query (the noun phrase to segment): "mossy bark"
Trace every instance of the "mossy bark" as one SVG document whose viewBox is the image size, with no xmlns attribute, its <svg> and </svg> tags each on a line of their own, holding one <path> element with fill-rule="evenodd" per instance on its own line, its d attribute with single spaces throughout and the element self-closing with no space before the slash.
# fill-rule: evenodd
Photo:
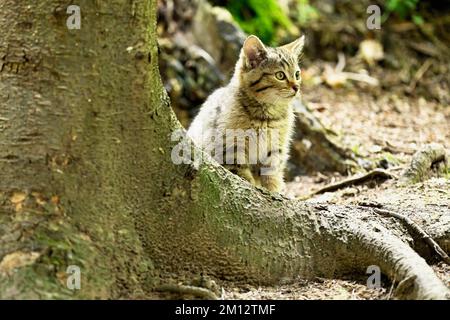
<svg viewBox="0 0 450 320">
<path fill-rule="evenodd" d="M 181 128 L 173 113 L 159 78 L 155 29 L 156 0 L 112 1 L 81 1 L 82 30 L 67 30 L 65 22 L 67 16 L 59 1 L 21 2 L 6 0 L 0 6 L 0 29 L 5 30 L 0 40 L 0 246 L 0 298 L 123 298 L 146 297 L 157 284 L 203 272 L 219 280 L 241 282 L 274 283 L 282 278 L 336 276 L 347 272 L 364 271 L 368 265 L 377 264 L 387 274 L 396 280 L 413 279 L 402 297 L 417 298 L 444 298 L 448 291 L 425 262 L 401 239 L 409 237 L 404 230 L 388 223 L 392 232 L 363 208 L 309 205 L 256 189 L 216 164 L 207 163 L 196 169 L 189 165 L 175 165 L 170 158 L 172 147 L 177 143 L 170 140 L 171 131 Z M 66 283 L 68 265 L 79 265 L 82 273 L 81 290 L 68 290 Z"/>
<path fill-rule="evenodd" d="M 410 183 L 416 183 L 427 179 L 430 175 L 434 166 L 436 166 L 438 172 L 442 170 L 444 175 L 447 172 L 448 162 L 447 150 L 440 144 L 433 143 L 423 147 L 423 148 L 415 153 L 412 158 L 410 165 L 406 169 L 403 174 L 400 180 L 400 184 L 406 185 Z"/>
</svg>

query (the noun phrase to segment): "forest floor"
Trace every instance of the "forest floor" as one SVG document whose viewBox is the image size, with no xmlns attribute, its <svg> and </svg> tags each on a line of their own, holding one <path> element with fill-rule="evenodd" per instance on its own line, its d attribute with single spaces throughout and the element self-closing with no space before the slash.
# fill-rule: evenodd
<svg viewBox="0 0 450 320">
<path fill-rule="evenodd" d="M 303 99 L 325 126 L 342 135 L 345 145 L 361 156 L 374 161 L 385 160 L 389 165 L 388 169 L 399 174 L 409 162 L 414 152 L 424 145 L 433 142 L 441 143 L 448 148 L 450 139 L 450 108 L 433 99 L 429 99 L 407 96 L 400 90 L 373 91 L 373 89 L 352 87 L 332 89 L 323 85 L 304 85 Z M 398 187 L 393 179 L 382 182 L 369 181 L 365 184 L 343 188 L 333 192 L 328 192 L 310 197 L 311 192 L 331 183 L 347 178 L 338 174 L 327 174 L 318 173 L 310 176 L 299 176 L 287 184 L 287 194 L 292 197 L 306 198 L 308 202 L 344 204 L 356 204 L 362 201 L 374 201 L 396 207 L 422 207 L 434 205 L 450 213 L 450 180 L 448 176 L 435 176 L 423 182 L 406 187 Z M 318 279 L 311 281 L 300 279 L 294 284 L 266 287 L 225 288 L 224 299 L 389 299 L 392 295 L 392 285 L 388 281 L 382 282 L 382 289 L 369 289 L 366 284 L 369 274 L 349 279 Z M 440 278 L 450 287 L 450 267 L 442 262 L 432 266 Z"/>
</svg>

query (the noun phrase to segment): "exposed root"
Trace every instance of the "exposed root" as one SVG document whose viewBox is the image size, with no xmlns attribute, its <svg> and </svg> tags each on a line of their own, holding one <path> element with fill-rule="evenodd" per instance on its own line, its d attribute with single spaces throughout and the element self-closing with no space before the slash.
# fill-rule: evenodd
<svg viewBox="0 0 450 320">
<path fill-rule="evenodd" d="M 192 296 L 196 297 L 200 299 L 213 300 L 219 300 L 215 293 L 208 289 L 200 287 L 183 285 L 175 284 L 166 284 L 158 286 L 153 290 L 157 292 L 162 292 L 176 294 L 187 297 Z"/>
<path fill-rule="evenodd" d="M 392 173 L 382 169 L 377 168 L 365 174 L 359 175 L 334 183 L 328 185 L 313 192 L 310 196 L 326 192 L 333 191 L 353 185 L 361 183 L 376 178 L 390 179 L 392 178 L 396 179 L 397 177 Z"/>
<path fill-rule="evenodd" d="M 406 278 L 399 282 L 395 290 L 395 296 L 410 296 L 414 289 L 415 281 L 417 280 L 417 276 L 410 276 Z"/>
<path fill-rule="evenodd" d="M 419 182 L 425 180 L 429 175 L 432 166 L 441 162 L 447 167 L 447 160 L 446 149 L 442 145 L 433 143 L 425 146 L 424 148 L 418 151 L 413 155 L 410 166 L 406 169 L 401 178 L 400 182 L 404 184 L 413 183 Z"/>
<path fill-rule="evenodd" d="M 388 210 L 381 209 L 375 208 L 373 211 L 377 213 L 385 215 L 394 217 L 402 221 L 406 225 L 420 235 L 420 236 L 431 248 L 441 259 L 441 260 L 450 265 L 450 257 L 446 253 L 418 224 L 417 225 L 414 221 L 407 217 L 398 213 Z"/>
<path fill-rule="evenodd" d="M 400 299 L 449 299 L 450 291 L 436 275 L 433 270 L 418 253 L 376 220 L 361 220 L 358 216 L 367 216 L 367 207 L 312 204 L 282 199 L 274 203 L 270 196 L 250 190 L 249 195 L 232 191 L 240 184 L 231 177 L 228 181 L 219 187 L 222 195 L 218 203 L 219 212 L 212 212 L 206 208 L 203 223 L 217 239 L 228 239 L 226 244 L 221 243 L 217 252 L 227 252 L 239 261 L 235 271 L 214 269 L 220 264 L 214 263 L 211 270 L 205 270 L 210 274 L 221 274 L 224 278 L 239 281 L 241 276 L 247 283 L 272 284 L 284 279 L 324 277 L 334 278 L 344 274 L 360 272 L 375 264 L 390 278 L 399 282 L 411 277 L 412 283 L 404 293 L 394 296 Z M 213 171 L 207 170 L 211 179 L 204 179 L 205 183 L 199 192 L 210 190 L 215 184 L 214 174 L 220 174 L 221 170 Z M 228 228 L 224 228 L 214 223 L 219 215 Z M 205 202 L 205 208 L 211 207 L 211 202 Z M 220 257 L 209 256 L 216 262 Z M 236 212 L 246 212 L 237 216 Z M 243 237 L 244 231 L 248 236 Z"/>
<path fill-rule="evenodd" d="M 350 231 L 349 238 L 341 244 L 347 247 L 348 251 L 359 252 L 359 254 L 353 256 L 356 261 L 361 256 L 366 255 L 366 259 L 381 267 L 381 271 L 393 279 L 399 280 L 399 286 L 394 294 L 396 299 L 450 299 L 450 291 L 436 275 L 430 266 L 409 246 L 383 227 L 379 225 L 367 224 L 357 219 L 353 221 L 347 220 L 350 225 L 344 226 Z M 338 230 L 342 230 L 338 222 L 332 226 Z M 354 244 L 351 244 L 352 240 L 356 240 Z M 351 256 L 350 252 L 347 254 Z"/>
</svg>

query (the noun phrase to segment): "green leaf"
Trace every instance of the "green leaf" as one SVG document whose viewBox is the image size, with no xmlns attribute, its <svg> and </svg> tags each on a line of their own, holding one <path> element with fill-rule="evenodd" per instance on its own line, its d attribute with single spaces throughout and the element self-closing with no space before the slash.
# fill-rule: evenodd
<svg viewBox="0 0 450 320">
<path fill-rule="evenodd" d="M 422 16 L 418 15 L 417 16 L 416 14 L 412 16 L 412 21 L 417 25 L 422 25 L 424 22 L 424 20 Z"/>
</svg>

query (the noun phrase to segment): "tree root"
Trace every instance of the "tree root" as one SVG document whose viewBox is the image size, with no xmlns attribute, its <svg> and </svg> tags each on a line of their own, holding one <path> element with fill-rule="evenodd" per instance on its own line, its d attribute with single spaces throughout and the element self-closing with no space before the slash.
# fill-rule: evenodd
<svg viewBox="0 0 450 320">
<path fill-rule="evenodd" d="M 208 177 L 196 192 L 203 195 L 215 188 L 221 199 L 204 199 L 201 219 L 204 230 L 208 230 L 217 239 L 227 239 L 218 241 L 220 249 L 210 249 L 208 259 L 216 261 L 206 273 L 227 278 L 230 271 L 215 268 L 222 264 L 223 258 L 211 255 L 212 252 L 222 252 L 227 255 L 228 260 L 243 266 L 238 273 L 248 283 L 271 284 L 277 283 L 281 279 L 294 279 L 299 276 L 304 278 L 325 277 L 335 277 L 345 274 L 365 271 L 371 265 L 378 265 L 383 273 L 399 282 L 408 279 L 403 286 L 405 290 L 398 292 L 395 297 L 405 299 L 449 299 L 449 290 L 435 274 L 432 268 L 413 249 L 375 219 L 365 220 L 356 217 L 367 216 L 367 209 L 355 206 L 324 205 L 311 204 L 283 199 L 274 201 L 270 194 L 262 193 L 251 188 L 237 191 L 242 185 L 240 181 L 231 176 L 228 180 L 221 179 L 221 168 L 201 169 Z M 211 212 L 210 207 L 216 208 Z M 221 223 L 217 224 L 219 218 Z"/>
<path fill-rule="evenodd" d="M 213 300 L 217 300 L 219 299 L 214 292 L 208 289 L 200 287 L 184 285 L 176 284 L 166 284 L 158 286 L 153 290 L 157 292 L 177 294 L 187 297 L 192 296 L 196 297 L 200 299 Z"/>
<path fill-rule="evenodd" d="M 400 179 L 394 174 L 385 170 L 377 168 L 365 174 L 354 176 L 335 183 L 330 184 L 317 190 L 312 192 L 307 198 L 311 197 L 311 196 L 337 190 L 342 188 L 361 183 L 374 178 L 392 179 L 399 179 L 401 184 L 406 184 L 410 182 L 414 182 L 423 181 L 427 176 L 432 166 L 440 162 L 443 162 L 445 167 L 447 166 L 447 157 L 445 148 L 441 145 L 437 144 L 430 144 L 415 153 L 412 158 L 410 166 L 406 168 Z"/>
<path fill-rule="evenodd" d="M 360 221 L 353 221 L 350 223 L 357 223 L 349 230 L 354 229 L 351 233 L 350 239 L 355 237 L 357 240 L 353 246 L 348 239 L 341 244 L 347 246 L 347 250 L 360 253 L 354 255 L 354 263 L 359 260 L 357 255 L 364 255 L 365 249 L 370 262 L 371 259 L 374 264 L 380 266 L 383 272 L 388 275 L 391 279 L 396 279 L 401 285 L 402 290 L 395 290 L 395 297 L 402 299 L 450 299 L 450 291 L 436 276 L 430 266 L 415 251 L 385 228 L 377 225 L 363 223 Z"/>
<path fill-rule="evenodd" d="M 420 236 L 431 248 L 440 258 L 444 262 L 450 266 L 450 258 L 444 250 L 422 229 L 419 225 L 409 218 L 401 214 L 388 210 L 375 208 L 373 211 L 377 213 L 385 215 L 394 217 L 402 221 L 406 225 Z"/>
<path fill-rule="evenodd" d="M 400 184 L 406 184 L 419 182 L 425 180 L 429 176 L 429 172 L 432 166 L 440 162 L 443 162 L 445 167 L 447 167 L 447 158 L 446 149 L 442 145 L 433 143 L 425 146 L 424 148 L 416 152 L 413 156 L 411 162 L 409 166 L 404 172 L 400 179 Z"/>
<path fill-rule="evenodd" d="M 310 197 L 311 196 L 322 193 L 326 192 L 333 191 L 353 185 L 365 182 L 365 181 L 370 180 L 376 178 L 390 179 L 391 178 L 398 178 L 394 174 L 385 170 L 377 168 L 365 174 L 359 175 L 334 183 L 330 184 L 311 193 Z"/>
</svg>

